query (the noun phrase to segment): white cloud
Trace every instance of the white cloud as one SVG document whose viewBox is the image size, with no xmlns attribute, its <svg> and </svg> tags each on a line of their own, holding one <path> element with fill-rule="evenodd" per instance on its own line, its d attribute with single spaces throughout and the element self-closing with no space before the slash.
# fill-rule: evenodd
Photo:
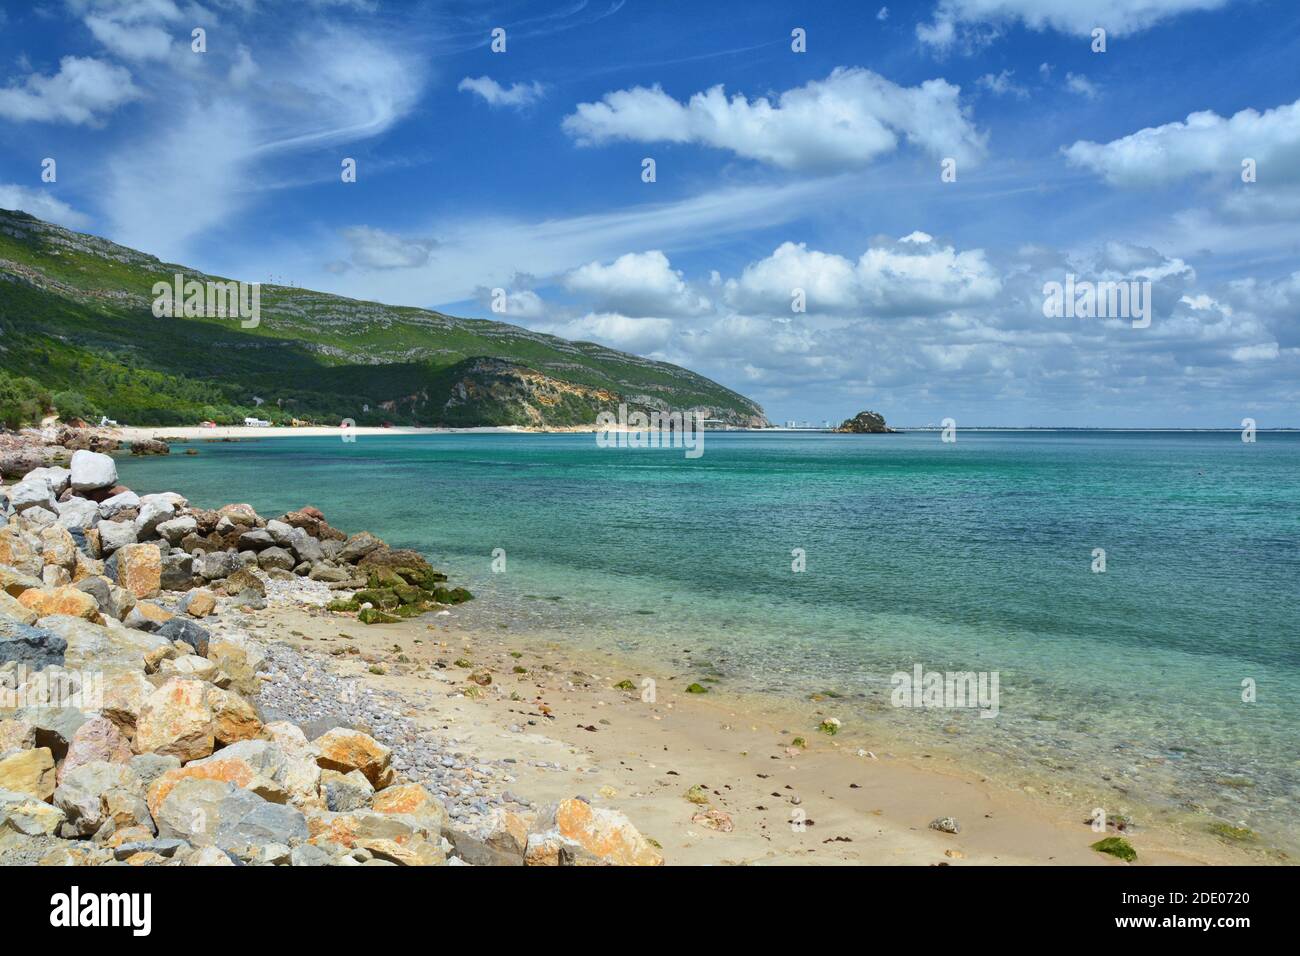
<svg viewBox="0 0 1300 956">
<path fill-rule="evenodd" d="M 380 229 L 362 226 L 343 229 L 342 234 L 351 246 L 351 262 L 359 268 L 381 270 L 415 268 L 426 264 L 432 251 L 437 245 L 436 240 L 425 238 L 405 238 Z"/>
<path fill-rule="evenodd" d="M 675 330 L 673 321 L 665 318 L 631 317 L 615 313 L 590 313 L 585 316 L 561 323 L 538 326 L 538 330 L 573 340 L 590 341 L 637 354 L 648 355 L 661 351 L 673 340 Z"/>
<path fill-rule="evenodd" d="M 516 82 L 508 89 L 486 75 L 476 78 L 466 77 L 461 80 L 457 88 L 460 92 L 472 92 L 480 97 L 493 107 L 503 106 L 518 109 L 522 109 L 535 103 L 543 97 L 545 91 L 543 86 L 537 82 L 526 83 Z"/>
<path fill-rule="evenodd" d="M 562 282 L 569 291 L 592 298 L 598 310 L 622 314 L 631 317 L 662 316 L 689 316 L 702 314 L 712 307 L 707 298 L 693 292 L 684 280 L 681 273 L 672 269 L 669 260 L 662 251 L 654 250 L 644 253 L 629 253 L 621 256 L 607 266 L 597 262 L 591 262 L 567 274 Z"/>
<path fill-rule="evenodd" d="M 659 87 L 639 87 L 607 93 L 600 102 L 579 104 L 562 126 L 581 146 L 616 140 L 701 144 L 731 151 L 743 157 L 793 170 L 842 170 L 858 168 L 896 149 L 901 137 L 931 155 L 972 163 L 984 154 L 986 137 L 976 129 L 959 103 L 960 88 L 938 78 L 913 87 L 901 87 L 871 71 L 859 68 L 836 68 L 828 77 L 782 93 L 774 103 L 763 97 L 751 101 L 739 94 L 728 99 L 721 84 L 692 96 L 686 104 L 678 102 Z"/>
<path fill-rule="evenodd" d="M 1260 180 L 1293 180 L 1300 168 L 1300 100 L 1262 112 L 1246 108 L 1226 119 L 1210 111 L 1193 113 L 1184 121 L 1142 130 L 1105 144 L 1080 140 L 1063 151 L 1071 164 L 1090 169 L 1115 185 L 1134 186 L 1168 183 L 1195 174 L 1208 174 L 1239 181 L 1242 159 L 1253 158 L 1258 164 Z"/>
<path fill-rule="evenodd" d="M 978 78 L 977 85 L 997 96 L 1012 95 L 1021 99 L 1027 98 L 1029 94 L 1028 88 L 1014 82 L 1014 71 L 1003 70 L 998 74 L 986 74 Z"/>
<path fill-rule="evenodd" d="M 55 223 L 72 229 L 83 230 L 90 225 L 90 218 L 74 209 L 66 203 L 54 197 L 45 189 L 35 189 L 12 184 L 0 184 L 0 208 L 24 211 L 40 219 Z"/>
<path fill-rule="evenodd" d="M 31 74 L 20 84 L 14 84 L 0 91 L 0 116 L 15 121 L 63 122 L 77 125 L 98 123 L 102 114 L 109 113 L 122 104 L 141 97 L 141 92 L 134 84 L 130 73 L 125 68 L 92 58 L 65 56 L 60 62 L 60 71 L 52 76 Z"/>
<path fill-rule="evenodd" d="M 1071 92 L 1082 96 L 1088 99 L 1096 99 L 1100 93 L 1099 88 L 1085 76 L 1069 72 L 1066 77 L 1066 88 Z"/>
<path fill-rule="evenodd" d="M 793 289 L 803 289 L 808 314 L 896 316 L 932 315 L 989 301 L 1000 292 L 1001 280 L 980 249 L 959 252 L 950 246 L 941 246 L 925 233 L 915 232 L 896 243 L 880 243 L 866 250 L 856 263 L 841 256 L 808 249 L 805 244 L 784 243 L 770 256 L 746 267 L 741 276 L 726 283 L 726 303 L 741 312 L 791 316 Z"/>
<path fill-rule="evenodd" d="M 97 40 L 111 52 L 125 59 L 134 60 L 162 60 L 167 58 L 171 49 L 172 38 L 167 32 L 155 26 L 143 24 L 126 24 L 101 16 L 88 16 L 84 22 Z"/>
<path fill-rule="evenodd" d="M 931 22 L 918 24 L 916 32 L 920 41 L 942 51 L 950 47 L 966 32 L 1018 23 L 1035 31 L 1052 30 L 1082 37 L 1089 36 L 1095 27 L 1105 28 L 1110 36 L 1123 36 L 1146 30 L 1164 20 L 1187 12 L 1213 10 L 1226 6 L 1232 0 L 939 0 Z"/>
</svg>

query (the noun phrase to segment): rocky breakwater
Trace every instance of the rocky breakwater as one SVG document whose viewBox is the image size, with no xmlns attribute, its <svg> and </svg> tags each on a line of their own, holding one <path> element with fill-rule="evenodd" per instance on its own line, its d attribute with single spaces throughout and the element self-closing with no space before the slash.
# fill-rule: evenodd
<svg viewBox="0 0 1300 956">
<path fill-rule="evenodd" d="M 80 448 L 62 465 L 37 466 L 0 491 L 0 864 L 89 865 L 658 865 L 663 856 L 624 816 L 573 798 L 528 814 L 498 807 L 468 823 L 458 822 L 394 751 L 403 745 L 348 726 L 304 728 L 267 712 L 262 693 L 270 661 L 282 659 L 287 649 L 261 641 L 232 623 L 265 606 L 268 593 L 304 588 L 335 598 L 330 607 L 375 625 L 469 599 L 415 552 L 392 548 L 368 532 L 347 536 L 311 507 L 266 520 L 245 503 L 199 510 L 176 492 L 140 495 L 119 485 L 109 456 Z"/>
</svg>

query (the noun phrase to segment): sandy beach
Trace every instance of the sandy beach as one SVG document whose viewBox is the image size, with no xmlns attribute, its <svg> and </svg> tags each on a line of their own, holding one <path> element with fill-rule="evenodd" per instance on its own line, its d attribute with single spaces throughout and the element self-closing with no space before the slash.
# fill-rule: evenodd
<svg viewBox="0 0 1300 956">
<path fill-rule="evenodd" d="M 192 441 L 238 439 L 261 439 L 293 437 L 383 436 L 404 435 L 455 434 L 508 434 L 581 433 L 597 431 L 596 426 L 592 425 L 541 429 L 521 426 L 491 426 L 471 428 L 443 428 L 396 426 L 392 427 L 356 426 L 341 428 L 336 426 L 270 427 L 231 426 L 203 427 L 196 426 L 174 427 L 141 427 L 127 426 L 103 429 L 104 433 L 125 442 L 156 439 L 161 440 Z"/>
<path fill-rule="evenodd" d="M 258 636 L 287 644 L 322 669 L 401 696 L 407 717 L 484 760 L 514 760 L 520 772 L 511 790 L 538 804 L 576 795 L 627 814 L 644 834 L 661 843 L 667 864 L 1127 865 L 1089 849 L 1100 837 L 1076 814 L 1040 795 L 1010 790 L 937 754 L 844 745 L 832 737 L 790 729 L 807 726 L 808 714 L 713 689 L 706 695 L 685 694 L 688 675 L 652 671 L 612 653 L 595 655 L 527 634 L 477 631 L 472 602 L 445 615 L 366 627 L 343 614 L 276 603 L 256 615 L 267 623 Z M 1125 833 L 1139 852 L 1139 866 L 1269 862 L 1266 854 L 1232 847 L 1204 836 L 1139 827 Z M 935 831 L 929 822 L 951 816 L 961 825 L 958 835 Z M 656 702 L 641 700 L 642 679 L 656 680 Z M 493 683 L 480 689 L 468 675 L 488 669 Z M 790 745 L 802 733 L 807 749 Z M 614 686 L 631 680 L 635 691 Z"/>
</svg>

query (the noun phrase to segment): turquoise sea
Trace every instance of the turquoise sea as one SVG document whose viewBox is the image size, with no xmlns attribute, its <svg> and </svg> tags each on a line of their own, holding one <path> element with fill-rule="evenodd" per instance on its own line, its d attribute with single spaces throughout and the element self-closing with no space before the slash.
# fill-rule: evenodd
<svg viewBox="0 0 1300 956">
<path fill-rule="evenodd" d="M 1216 820 L 1250 826 L 1273 845 L 1296 849 L 1300 802 L 1300 433 L 1263 433 L 1250 445 L 1234 433 L 965 431 L 949 445 L 935 432 L 864 436 L 811 433 L 707 433 L 704 456 L 691 461 L 678 449 L 601 449 L 592 435 L 468 434 L 193 443 L 199 455 L 121 461 L 122 480 L 140 492 L 178 489 L 203 507 L 245 500 L 267 515 L 313 503 L 344 530 L 370 529 L 395 545 L 420 549 L 478 595 L 466 619 L 640 656 L 735 689 L 805 702 L 813 731 L 816 709 L 841 718 L 849 745 L 900 735 L 954 752 L 1013 786 L 1031 784 L 1079 802 L 1081 820 L 1099 800 L 1112 814 L 1135 806 L 1194 826 Z M 917 710 L 890 706 L 891 674 L 924 669 L 999 673 L 999 714 L 985 720 L 974 710 Z M 505 573 L 492 572 L 493 549 L 505 551 Z M 1095 573 L 1095 549 L 1105 549 L 1105 572 Z M 843 695 L 812 705 L 810 692 Z M 791 570 L 801 548 L 807 570 Z"/>
</svg>

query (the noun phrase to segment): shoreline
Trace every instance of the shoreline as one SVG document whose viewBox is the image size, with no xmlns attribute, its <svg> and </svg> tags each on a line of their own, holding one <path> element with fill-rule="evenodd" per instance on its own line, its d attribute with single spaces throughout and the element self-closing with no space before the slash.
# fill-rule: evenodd
<svg viewBox="0 0 1300 956">
<path fill-rule="evenodd" d="M 565 646 L 546 635 L 476 629 L 473 603 L 453 608 L 449 617 L 423 617 L 361 628 L 341 615 L 276 604 L 264 612 L 269 631 L 288 646 L 372 690 L 393 692 L 421 713 L 422 721 L 450 730 L 469 751 L 489 760 L 512 758 L 525 768 L 516 792 L 548 799 L 574 793 L 627 815 L 645 835 L 662 844 L 667 864 L 1125 865 L 1090 848 L 1106 834 L 1095 833 L 1072 807 L 1004 786 L 950 755 L 891 742 L 866 750 L 848 741 L 800 730 L 807 718 L 778 700 L 711 689 L 707 696 L 685 693 L 688 674 L 656 669 L 615 652 Z M 1243 850 L 1201 835 L 1141 825 L 1122 834 L 1139 851 L 1137 865 L 1260 864 L 1268 854 Z M 656 702 L 614 685 L 626 680 L 638 688 L 646 676 L 656 680 Z M 957 820 L 960 834 L 941 833 L 928 825 L 943 816 Z M 490 671 L 492 683 L 482 688 L 468 680 L 471 672 Z M 343 641 L 361 651 L 351 659 L 331 653 Z M 704 803 L 694 804 L 687 795 L 698 784 Z M 794 827 L 796 810 L 807 816 L 801 832 Z M 807 748 L 789 746 L 802 733 Z M 726 815 L 700 817 L 709 808 Z"/>
<path fill-rule="evenodd" d="M 838 739 L 808 730 L 808 714 L 773 695 L 736 694 L 714 685 L 707 694 L 684 693 L 689 675 L 606 648 L 560 644 L 551 634 L 495 630 L 474 622 L 476 603 L 457 605 L 400 621 L 365 625 L 352 613 L 329 610 L 293 595 L 326 585 L 262 570 L 268 597 L 263 609 L 218 589 L 217 628 L 232 627 L 309 662 L 292 673 L 268 674 L 280 702 L 290 707 L 337 693 L 335 685 L 318 685 L 304 675 L 325 674 L 388 699 L 394 719 L 414 721 L 422 733 L 448 736 L 455 758 L 489 781 L 504 768 L 520 767 L 510 789 L 498 788 L 493 799 L 529 809 L 579 795 L 594 806 L 618 811 L 663 848 L 668 863 L 1020 864 L 1123 865 L 1090 846 L 1115 831 L 1093 832 L 1077 809 L 990 779 L 976 759 L 926 749 L 920 737 L 884 739 L 876 727 L 851 727 Z M 1275 863 L 1274 850 L 1229 845 L 1208 835 L 1161 827 L 1140 819 L 1122 835 L 1139 850 L 1138 864 Z M 395 750 L 400 742 L 382 732 L 383 713 L 368 713 L 382 728 L 359 727 Z M 657 681 L 657 699 L 645 702 L 636 690 L 645 676 Z M 940 832 L 930 824 L 946 817 L 958 821 L 959 833 Z M 354 589 L 337 581 L 327 589 L 340 598 Z M 179 593 L 160 598 L 170 607 Z M 865 735 L 864 747 L 849 743 Z"/>
</svg>

